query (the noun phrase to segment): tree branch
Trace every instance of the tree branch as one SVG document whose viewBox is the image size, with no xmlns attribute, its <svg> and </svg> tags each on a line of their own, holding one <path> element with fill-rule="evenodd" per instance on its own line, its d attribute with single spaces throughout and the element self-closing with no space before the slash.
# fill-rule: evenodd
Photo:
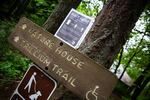
<svg viewBox="0 0 150 100">
<path fill-rule="evenodd" d="M 129 60 L 126 65 L 123 72 L 122 73 L 119 79 L 120 81 L 123 76 L 126 70 L 129 66 L 132 60 L 135 56 L 137 54 L 141 51 L 139 50 L 138 50 L 144 38 L 145 34 L 142 36 L 142 38 L 139 43 L 137 47 L 136 48 L 135 52 L 134 53 Z"/>
<path fill-rule="evenodd" d="M 123 53 L 123 49 L 125 48 L 122 47 L 120 52 L 119 61 L 114 72 L 116 74 L 119 67 L 121 63 Z"/>
</svg>

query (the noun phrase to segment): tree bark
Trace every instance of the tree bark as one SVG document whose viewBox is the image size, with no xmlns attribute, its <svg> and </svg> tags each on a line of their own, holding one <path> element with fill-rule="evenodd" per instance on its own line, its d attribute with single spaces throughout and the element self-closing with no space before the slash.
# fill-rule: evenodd
<svg viewBox="0 0 150 100">
<path fill-rule="evenodd" d="M 97 17 L 93 27 L 89 33 L 85 41 L 86 44 L 81 48 L 80 47 L 81 52 L 87 55 L 91 58 L 95 60 L 97 62 L 103 65 L 107 68 L 110 68 L 111 65 L 116 56 L 122 47 L 125 43 L 128 38 L 130 32 L 135 25 L 136 22 L 143 11 L 148 1 L 149 0 L 109 0 L 107 4 L 104 7 L 101 12 Z"/>
<path fill-rule="evenodd" d="M 88 36 L 85 42 L 86 44 L 78 50 L 87 55 L 91 58 L 95 60 L 97 62 L 104 65 L 108 69 L 111 65 L 115 57 L 118 53 L 126 41 L 130 32 L 134 26 L 140 15 L 143 11 L 148 0 L 109 0 L 102 10 L 102 11 L 97 17 L 93 27 Z M 66 2 L 69 0 L 61 0 L 61 1 L 57 9 L 52 14 L 48 19 L 44 25 L 44 26 L 47 30 L 53 34 L 55 34 L 56 31 L 62 22 L 65 17 L 69 11 L 68 8 L 71 9 L 71 7 L 75 7 L 70 4 L 71 1 L 74 2 L 78 3 L 77 4 L 81 1 L 79 0 L 72 0 L 69 2 Z M 69 97 L 66 99 L 64 96 L 60 98 L 56 99 L 51 99 L 53 100 L 80 100 L 79 98 L 77 99 L 73 94 L 71 97 L 69 93 L 70 99 Z M 68 5 L 69 6 L 64 6 L 64 5 Z M 75 97 L 74 99 L 72 98 Z"/>
<path fill-rule="evenodd" d="M 131 100 L 136 100 L 137 98 L 145 87 L 150 80 L 150 76 L 148 72 L 150 71 L 150 62 L 146 67 L 142 73 L 137 79 L 134 83 L 135 83 L 135 86 L 134 86 L 130 88 L 134 89 L 132 88 L 135 87 L 135 89 L 131 97 L 133 99 Z M 145 77 L 146 77 L 146 78 L 145 79 Z"/>
<path fill-rule="evenodd" d="M 72 8 L 77 8 L 80 3 L 82 0 L 60 0 L 60 1 L 57 7 L 49 17 L 45 23 L 43 25 L 44 28 L 50 32 L 50 33 L 55 34 L 55 33 L 60 26 L 63 21 L 69 12 Z M 51 97 L 51 100 L 61 100 L 65 97 L 61 96 L 65 94 L 63 93 L 68 93 L 68 91 L 64 86 L 60 85 L 59 85 L 57 89 L 56 89 L 54 93 Z M 77 99 L 77 96 L 73 95 L 71 96 L 75 96 Z"/>
<path fill-rule="evenodd" d="M 47 20 L 44 24 L 44 26 L 43 24 L 44 28 L 53 34 L 55 34 L 55 33 L 65 18 L 69 12 L 72 8 L 77 8 L 78 6 L 82 0 L 60 0 L 59 4 L 52 14 L 51 14 Z"/>
<path fill-rule="evenodd" d="M 145 87 L 150 80 L 150 76 L 146 78 L 143 82 L 141 86 L 136 88 L 131 98 L 133 100 L 137 100 L 137 98 Z"/>
<path fill-rule="evenodd" d="M 119 77 L 119 80 L 121 80 L 126 70 L 129 67 L 130 63 L 131 63 L 133 58 L 142 50 L 138 48 L 141 46 L 141 44 L 144 38 L 145 34 L 142 36 L 142 38 L 137 46 L 135 51 L 132 56 L 130 57 L 129 61 L 127 62 L 125 67 L 120 77 Z M 146 33 L 146 32 L 145 32 Z"/>
<path fill-rule="evenodd" d="M 122 60 L 122 56 L 123 54 L 124 48 L 122 47 L 120 52 L 118 64 L 116 66 L 116 70 L 115 68 L 114 74 L 117 74 L 117 71 L 120 65 Z"/>
</svg>

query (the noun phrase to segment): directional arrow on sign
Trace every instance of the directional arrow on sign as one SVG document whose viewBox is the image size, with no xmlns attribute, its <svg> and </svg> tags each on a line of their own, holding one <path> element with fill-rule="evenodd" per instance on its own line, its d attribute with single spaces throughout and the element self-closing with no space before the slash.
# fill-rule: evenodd
<svg viewBox="0 0 150 100">
<path fill-rule="evenodd" d="M 22 18 L 16 26 L 15 31 L 10 35 L 9 40 L 10 44 L 11 43 L 25 55 L 38 65 L 40 67 L 44 70 L 55 79 L 65 86 L 71 91 L 81 97 L 88 100 L 107 100 L 107 99 L 110 95 L 117 82 L 117 79 L 115 75 L 114 75 L 101 65 L 100 65 L 96 63 L 91 59 L 72 48 L 66 44 L 61 42 L 61 41 L 42 28 L 25 18 Z"/>
</svg>

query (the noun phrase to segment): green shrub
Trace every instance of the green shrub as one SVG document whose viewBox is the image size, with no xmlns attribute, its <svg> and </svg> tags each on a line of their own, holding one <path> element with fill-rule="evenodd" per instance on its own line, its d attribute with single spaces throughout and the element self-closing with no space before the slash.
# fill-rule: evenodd
<svg viewBox="0 0 150 100">
<path fill-rule="evenodd" d="M 17 50 L 13 49 L 12 45 L 9 44 L 7 40 L 8 37 L 11 32 L 11 31 L 15 26 L 16 21 L 13 19 L 14 20 L 6 21 L 1 21 L 0 19 L 0 87 L 4 87 L 3 86 L 8 84 L 14 81 L 15 80 L 16 80 L 20 79 L 23 75 L 23 74 L 26 70 L 30 62 L 29 59 L 26 58 L 21 55 Z"/>
</svg>

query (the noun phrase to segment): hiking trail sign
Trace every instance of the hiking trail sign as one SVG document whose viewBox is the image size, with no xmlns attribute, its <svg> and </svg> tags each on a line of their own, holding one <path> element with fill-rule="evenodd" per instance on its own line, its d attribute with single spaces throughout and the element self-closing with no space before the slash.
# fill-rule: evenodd
<svg viewBox="0 0 150 100">
<path fill-rule="evenodd" d="M 25 18 L 22 18 L 16 26 L 15 30 L 13 32 L 10 36 L 9 38 L 9 42 L 11 43 L 25 55 L 38 65 L 41 68 L 56 80 L 62 84 L 71 91 L 76 94 L 80 97 L 84 99 L 91 100 L 107 100 L 107 99 L 110 95 L 117 82 L 117 79 L 115 75 L 114 75 L 101 65 L 100 65 L 96 63 L 91 59 L 72 48 L 58 39 L 42 28 L 38 26 L 29 20 Z"/>
<path fill-rule="evenodd" d="M 10 100 L 49 100 L 50 97 L 56 88 L 57 84 L 55 80 L 54 80 L 50 77 L 43 71 L 35 65 L 31 65 L 26 73 L 24 77 L 13 94 Z"/>
</svg>

